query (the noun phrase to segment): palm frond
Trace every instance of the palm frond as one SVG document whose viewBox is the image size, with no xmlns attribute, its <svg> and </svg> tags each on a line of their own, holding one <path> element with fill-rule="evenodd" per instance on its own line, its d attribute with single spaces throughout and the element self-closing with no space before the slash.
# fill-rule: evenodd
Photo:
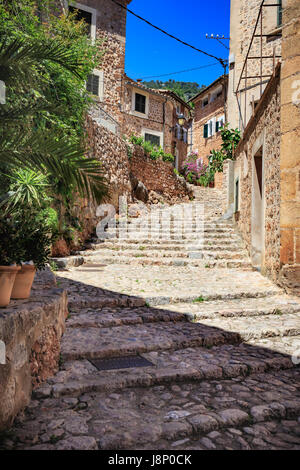
<svg viewBox="0 0 300 470">
<path fill-rule="evenodd" d="M 91 198 L 98 202 L 108 194 L 107 183 L 103 173 L 103 169 L 101 163 L 97 160 L 93 158 L 85 158 L 83 151 L 79 145 L 71 144 L 63 137 L 57 140 L 57 133 L 53 134 L 51 130 L 45 132 L 37 131 L 28 134 L 28 129 L 19 129 L 17 135 L 8 130 L 0 135 L 0 163 L 6 167 L 19 167 L 42 172 L 44 174 L 50 174 L 66 187 L 72 187 L 82 196 Z"/>
<path fill-rule="evenodd" d="M 35 67 L 39 68 L 48 61 L 59 65 L 81 79 L 83 78 L 81 70 L 82 70 L 83 63 L 74 52 L 72 48 L 67 48 L 60 40 L 53 38 L 45 39 L 44 41 L 32 42 L 17 38 L 12 40 L 5 36 L 1 35 L 0 38 L 0 80 L 8 84 L 12 81 L 25 79 L 27 81 L 31 81 L 36 71 Z"/>
</svg>

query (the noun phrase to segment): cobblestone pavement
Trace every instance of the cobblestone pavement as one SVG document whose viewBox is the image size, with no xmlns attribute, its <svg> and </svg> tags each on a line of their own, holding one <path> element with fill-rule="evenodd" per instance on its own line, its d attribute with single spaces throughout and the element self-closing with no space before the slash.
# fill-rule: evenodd
<svg viewBox="0 0 300 470">
<path fill-rule="evenodd" d="M 287 295 L 269 280 L 252 270 L 241 240 L 230 223 L 220 219 L 221 195 L 215 190 L 201 190 L 196 205 L 205 200 L 206 233 L 204 243 L 204 254 L 188 240 L 183 242 L 174 229 L 175 239 L 134 239 L 120 242 L 117 238 L 91 244 L 85 255 L 85 265 L 58 272 L 58 284 L 68 290 L 70 315 L 67 321 L 67 330 L 62 342 L 62 359 L 59 372 L 34 392 L 33 399 L 28 408 L 18 417 L 13 428 L 2 437 L 1 449 L 175 449 L 186 450 L 243 449 L 300 449 L 300 371 L 298 367 L 300 351 L 300 299 Z M 98 370 L 96 360 L 122 360 L 133 355 L 148 361 L 137 367 L 120 368 L 120 363 L 103 370 Z M 200 260 L 199 265 L 188 260 Z M 145 256 L 136 256 L 140 251 Z"/>
</svg>

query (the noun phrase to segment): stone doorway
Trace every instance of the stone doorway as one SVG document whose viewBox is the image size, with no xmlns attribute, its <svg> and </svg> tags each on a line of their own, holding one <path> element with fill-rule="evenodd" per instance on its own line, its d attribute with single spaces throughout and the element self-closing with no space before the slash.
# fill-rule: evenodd
<svg viewBox="0 0 300 470">
<path fill-rule="evenodd" d="M 252 240 L 251 255 L 253 266 L 260 270 L 263 263 L 264 253 L 264 175 L 263 146 L 260 146 L 253 157 L 252 174 L 252 203 L 251 232 Z"/>
</svg>

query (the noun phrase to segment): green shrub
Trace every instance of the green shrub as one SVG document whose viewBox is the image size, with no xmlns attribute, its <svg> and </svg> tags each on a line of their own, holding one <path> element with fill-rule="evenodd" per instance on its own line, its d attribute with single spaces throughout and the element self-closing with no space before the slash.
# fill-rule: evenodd
<svg viewBox="0 0 300 470">
<path fill-rule="evenodd" d="M 172 154 L 164 154 L 162 158 L 163 158 L 163 161 L 174 162 L 175 158 Z"/>
<path fill-rule="evenodd" d="M 142 146 L 142 145 L 144 141 L 145 140 L 141 137 L 137 137 L 139 136 L 132 135 L 129 140 L 132 144 Z"/>
<path fill-rule="evenodd" d="M 143 137 L 140 137 L 133 135 L 129 139 L 132 144 L 140 146 L 144 149 L 145 153 L 148 154 L 151 159 L 155 161 L 156 160 L 161 160 L 167 162 L 174 162 L 175 158 L 172 154 L 167 153 L 166 154 L 162 148 L 154 145 L 150 142 L 143 139 Z"/>
</svg>

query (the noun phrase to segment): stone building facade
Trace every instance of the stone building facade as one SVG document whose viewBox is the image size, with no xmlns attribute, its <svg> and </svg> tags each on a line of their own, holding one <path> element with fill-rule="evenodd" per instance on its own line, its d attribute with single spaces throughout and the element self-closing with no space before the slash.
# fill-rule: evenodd
<svg viewBox="0 0 300 470">
<path fill-rule="evenodd" d="M 254 266 L 273 278 L 290 287 L 300 287 L 300 165 L 300 52 L 300 5 L 298 0 L 286 0 L 282 5 L 282 63 L 277 65 L 243 132 L 242 137 L 235 154 L 235 160 L 225 162 L 224 173 L 226 185 L 226 199 L 224 210 L 229 215 L 233 213 L 243 236 Z M 229 120 L 231 119 L 229 108 Z"/>
<path fill-rule="evenodd" d="M 219 149 L 222 143 L 221 135 L 220 131 L 225 122 L 225 107 L 227 80 L 222 76 L 216 80 L 210 85 L 189 101 L 194 103 L 194 115 L 192 131 L 192 150 L 198 153 L 199 156 L 206 165 L 208 162 L 208 158 L 212 149 Z"/>
<path fill-rule="evenodd" d="M 280 167 L 280 184 L 281 190 L 280 213 L 281 248 L 280 258 L 282 267 L 281 274 L 285 281 L 293 284 L 296 279 L 300 280 L 300 5 L 298 0 L 286 0 L 283 5 L 282 54 L 281 83 L 281 114 L 280 118 L 281 126 Z"/>
<path fill-rule="evenodd" d="M 124 72 L 125 64 L 126 22 L 126 10 L 110 1 L 104 0 L 80 0 L 80 2 L 74 1 L 68 8 L 77 10 L 79 19 L 83 18 L 89 24 L 89 33 L 93 41 L 100 41 L 100 47 L 103 52 L 99 66 L 93 72 L 87 82 L 87 88 L 93 96 L 95 101 L 94 118 L 99 120 L 100 124 L 105 126 L 114 131 L 118 131 L 118 125 L 122 125 L 121 101 L 122 99 L 122 80 Z M 126 7 L 132 0 L 119 0 Z"/>
<path fill-rule="evenodd" d="M 262 9 L 262 31 L 265 36 L 262 39 L 262 44 L 260 37 L 254 37 L 252 43 L 250 50 L 249 49 L 262 2 L 262 0 L 231 0 L 230 35 L 229 73 L 228 94 L 228 109 L 229 123 L 231 128 L 238 128 L 241 130 L 245 128 L 253 113 L 253 109 L 257 104 L 267 84 L 274 69 L 274 65 L 273 56 L 275 56 L 275 65 L 281 56 L 281 43 L 282 1 L 265 0 Z M 238 85 L 248 51 L 251 58 L 247 62 L 247 68 L 244 69 L 244 75 L 246 74 L 250 77 L 260 76 L 261 71 L 263 76 L 262 81 L 262 88 L 260 85 L 260 78 L 248 78 L 247 81 L 241 80 L 239 88 Z M 260 64 L 261 48 L 262 47 L 262 57 L 272 56 L 269 58 L 264 58 L 262 62 L 262 69 L 260 72 Z M 261 23 L 259 19 L 256 34 L 260 34 L 261 30 Z M 266 4 L 279 5 L 267 7 Z M 236 95 L 237 87 L 239 91 Z"/>
<path fill-rule="evenodd" d="M 280 268 L 280 67 L 278 67 L 275 76 L 271 79 L 255 112 L 244 132 L 243 138 L 237 148 L 233 174 L 233 192 L 232 196 L 237 222 L 251 257 L 253 265 L 261 269 L 265 273 L 275 278 Z M 229 169 L 228 162 L 225 166 L 226 174 Z"/>
<path fill-rule="evenodd" d="M 135 81 L 124 75 L 124 97 L 122 102 L 123 122 L 122 133 L 128 137 L 132 135 L 140 136 L 158 146 L 162 147 L 166 153 L 171 153 L 175 158 L 174 166 L 179 169 L 187 154 L 188 140 L 188 130 L 190 119 L 190 106 L 174 93 L 166 90 L 155 90 L 147 88 L 140 82 Z M 185 116 L 186 122 L 183 126 L 178 125 L 178 117 L 182 114 Z"/>
</svg>

